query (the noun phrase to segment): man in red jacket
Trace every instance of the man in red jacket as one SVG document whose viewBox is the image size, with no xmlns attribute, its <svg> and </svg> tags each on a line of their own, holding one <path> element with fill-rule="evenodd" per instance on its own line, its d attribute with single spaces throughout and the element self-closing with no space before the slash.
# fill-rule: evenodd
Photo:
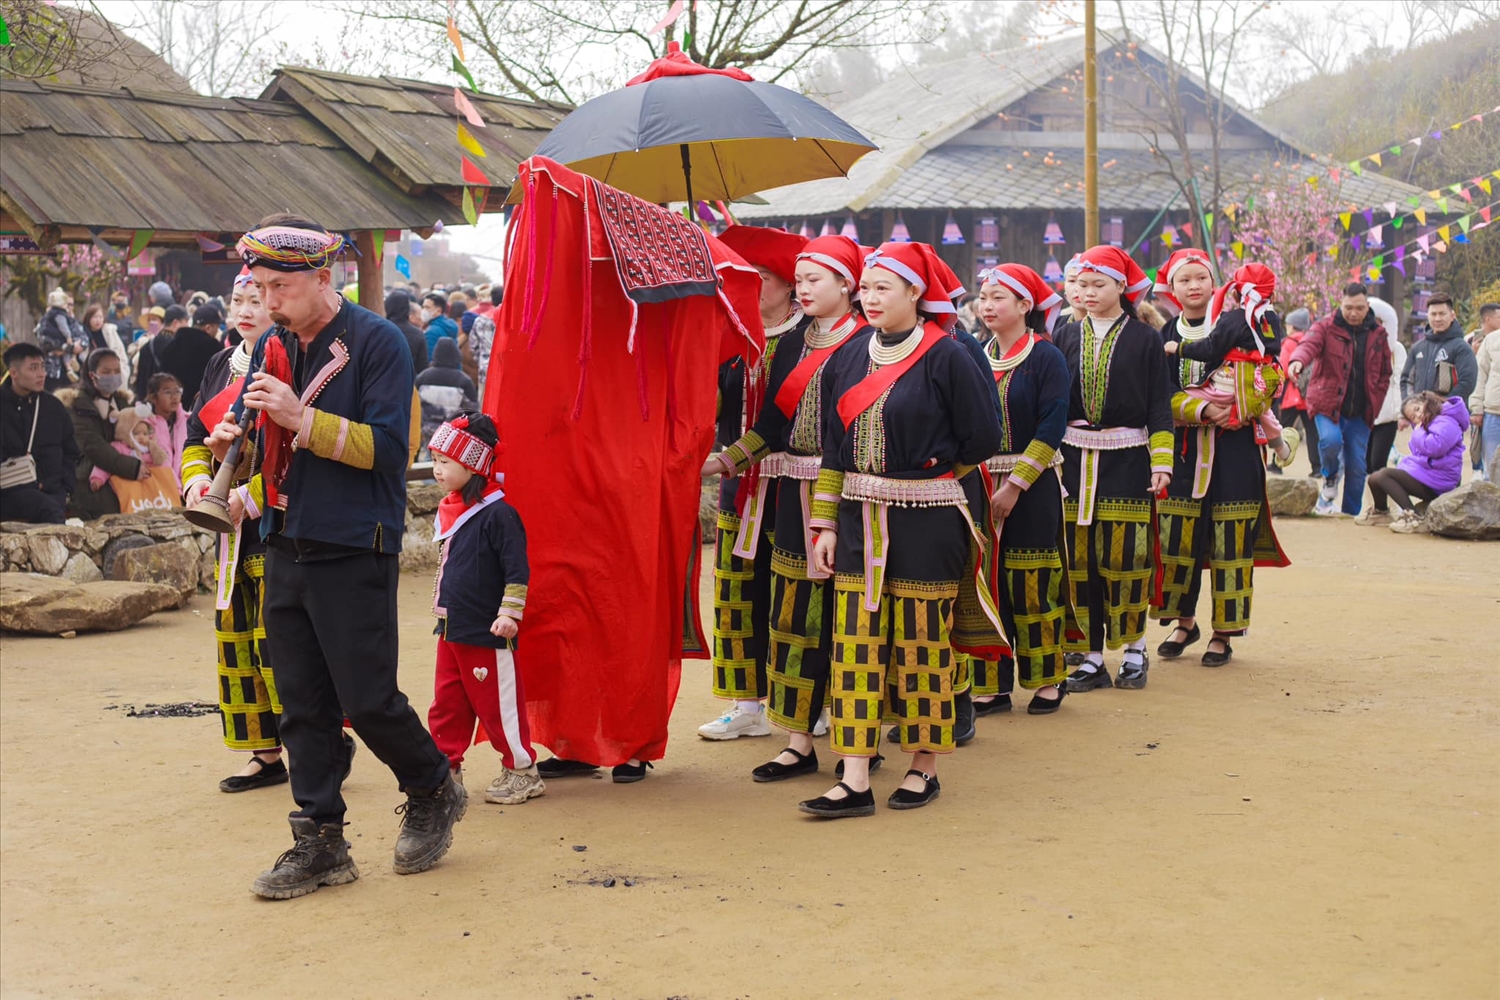
<svg viewBox="0 0 1500 1000">
<path fill-rule="evenodd" d="M 1366 288 L 1360 283 L 1345 285 L 1340 307 L 1332 315 L 1316 322 L 1294 353 L 1286 371 L 1294 381 L 1306 365 L 1317 362 L 1305 394 L 1305 405 L 1316 422 L 1324 481 L 1316 513 L 1330 515 L 1338 513 L 1338 481 L 1343 473 L 1342 513 L 1352 516 L 1360 511 L 1367 476 L 1366 451 L 1370 432 L 1388 389 L 1392 373 L 1392 356 L 1386 331 L 1370 312 Z"/>
</svg>

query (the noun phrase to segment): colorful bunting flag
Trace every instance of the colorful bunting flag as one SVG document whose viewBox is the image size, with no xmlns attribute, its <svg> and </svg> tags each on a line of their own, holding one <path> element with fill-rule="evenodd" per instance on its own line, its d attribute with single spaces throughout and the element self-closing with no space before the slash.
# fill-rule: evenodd
<svg viewBox="0 0 1500 1000">
<path fill-rule="evenodd" d="M 378 268 L 383 259 L 383 251 L 386 240 L 386 230 L 376 230 L 372 232 L 372 240 L 375 262 Z"/>
<path fill-rule="evenodd" d="M 126 257 L 127 261 L 132 260 L 144 250 L 154 235 L 155 230 L 136 230 L 133 236 Z"/>
<path fill-rule="evenodd" d="M 1339 213 L 1339 218 L 1346 232 L 1350 229 L 1352 221 L 1352 213 L 1347 211 Z"/>
<path fill-rule="evenodd" d="M 394 266 L 398 273 L 399 273 L 409 281 L 411 278 L 411 267 L 408 259 L 399 253 L 395 256 Z"/>
<path fill-rule="evenodd" d="M 452 58 L 452 67 L 469 85 L 470 90 L 477 92 L 478 88 L 470 72 L 464 64 L 455 53 Z"/>
<path fill-rule="evenodd" d="M 488 186 L 490 182 L 483 172 L 466 156 L 461 156 L 461 175 L 464 182 L 468 184 L 475 184 Z"/>
<path fill-rule="evenodd" d="M 1426 210 L 1422 208 L 1417 208 L 1413 214 L 1419 224 L 1426 225 Z"/>
<path fill-rule="evenodd" d="M 476 127 L 485 127 L 485 123 L 471 102 L 463 94 L 459 88 L 455 87 L 453 92 L 456 108 L 470 124 Z"/>
<path fill-rule="evenodd" d="M 470 132 L 461 122 L 456 125 L 457 133 L 457 139 L 462 148 L 478 158 L 487 158 L 487 153 Z"/>
<path fill-rule="evenodd" d="M 1380 153 L 1374 153 L 1369 155 L 1368 159 L 1369 159 L 1378 167 L 1383 166 L 1382 158 Z"/>
<path fill-rule="evenodd" d="M 1481 208 L 1479 213 L 1484 223 L 1487 225 L 1491 223 L 1491 206 L 1486 206 Z"/>
<path fill-rule="evenodd" d="M 1465 214 L 1458 219 L 1458 225 L 1462 232 L 1466 235 L 1469 231 L 1471 227 L 1471 216 Z"/>
<path fill-rule="evenodd" d="M 1243 259 L 1245 246 L 1243 242 L 1237 240 L 1230 243 L 1230 248 L 1237 259 Z"/>
<path fill-rule="evenodd" d="M 456 54 L 456 58 L 461 61 L 466 62 L 462 38 L 458 30 L 454 19 L 450 16 L 447 21 L 447 34 Z"/>
<path fill-rule="evenodd" d="M 1438 228 L 1437 232 L 1441 240 L 1445 241 L 1450 238 L 1451 229 L 1450 226 L 1445 225 Z"/>
</svg>

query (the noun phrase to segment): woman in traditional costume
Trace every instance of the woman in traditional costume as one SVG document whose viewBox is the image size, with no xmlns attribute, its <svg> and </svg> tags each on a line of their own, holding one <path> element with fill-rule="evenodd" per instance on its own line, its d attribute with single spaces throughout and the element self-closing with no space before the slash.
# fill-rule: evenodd
<svg viewBox="0 0 1500 1000">
<path fill-rule="evenodd" d="M 699 735 L 710 741 L 771 734 L 763 700 L 768 692 L 766 672 L 771 612 L 771 533 L 775 526 L 778 491 L 773 481 L 774 470 L 757 470 L 737 480 L 725 477 L 720 486 L 714 570 L 712 662 L 714 695 L 731 703 L 723 715 L 699 727 Z M 805 237 L 776 229 L 735 225 L 718 238 L 762 274 L 760 312 L 767 339 L 764 353 L 756 365 L 737 358 L 720 367 L 720 402 L 717 442 L 728 449 L 753 427 L 766 407 L 770 371 L 785 335 L 800 334 L 811 324 L 794 297 L 796 255 L 808 244 Z M 711 456 L 702 468 L 705 476 L 717 475 L 723 467 L 718 456 Z"/>
<path fill-rule="evenodd" d="M 1068 649 L 1087 654 L 1068 679 L 1069 692 L 1089 691 L 1112 683 L 1103 663 L 1103 649 L 1125 647 L 1124 661 L 1114 685 L 1135 690 L 1146 686 L 1148 665 L 1144 639 L 1148 610 L 1156 585 L 1154 499 L 1171 481 L 1173 439 L 1169 384 L 1160 334 L 1136 318 L 1133 305 L 1151 284 L 1134 260 L 1119 248 L 1099 245 L 1079 257 L 1078 294 L 1086 314 L 1079 325 L 1061 330 L 1057 343 L 1068 364 L 1071 384 L 1068 423 L 1063 440 L 1066 529 L 1073 614 L 1067 633 Z"/>
<path fill-rule="evenodd" d="M 774 544 L 772 549 L 768 670 L 770 723 L 789 733 L 789 746 L 774 759 L 753 769 L 752 776 L 758 782 L 774 782 L 819 770 L 813 739 L 827 697 L 832 640 L 834 595 L 831 575 L 809 565 L 812 488 L 822 465 L 823 431 L 823 374 L 832 357 L 845 346 L 856 352 L 873 333 L 850 302 L 858 296 L 856 275 L 862 270 L 864 251 L 852 238 L 832 234 L 810 241 L 796 259 L 796 294 L 802 313 L 813 321 L 782 335 L 766 388 L 767 401 L 754 428 L 709 461 L 705 469 L 736 477 L 756 467 L 764 491 L 776 490 Z"/>
<path fill-rule="evenodd" d="M 987 361 L 998 390 L 1001 413 L 1000 452 L 986 463 L 997 485 L 991 501 L 998 540 L 999 609 L 1014 654 L 998 661 L 973 660 L 975 709 L 980 716 L 1009 710 L 1017 665 L 1022 688 L 1037 692 L 1028 705 L 1029 714 L 1051 714 L 1060 707 L 1066 673 L 1063 644 L 1066 597 L 1062 533 L 1061 446 L 1067 421 L 1070 379 L 1066 360 L 1048 338 L 1062 307 L 1062 301 L 1033 269 L 1014 263 L 982 271 L 978 313 L 991 334 L 986 344 Z"/>
<path fill-rule="evenodd" d="M 1279 343 L 1281 323 L 1270 307 L 1275 275 L 1259 264 L 1242 268 L 1211 299 L 1203 294 L 1204 274 L 1213 288 L 1207 257 L 1199 250 L 1174 253 L 1166 268 L 1168 294 L 1182 300 L 1183 313 L 1162 330 L 1167 344 L 1199 345 L 1214 352 L 1208 360 L 1194 361 L 1179 353 L 1168 361 L 1173 416 L 1177 424 L 1173 477 L 1166 496 L 1157 502 L 1163 585 L 1160 599 L 1153 601 L 1152 616 L 1176 627 L 1156 652 L 1164 659 L 1175 659 L 1202 636 L 1196 618 L 1204 568 L 1209 571 L 1213 635 L 1200 661 L 1206 667 L 1220 667 L 1231 660 L 1230 639 L 1244 634 L 1249 627 L 1255 565 L 1288 566 L 1275 536 L 1266 493 L 1265 467 L 1255 419 L 1235 420 L 1234 404 L 1213 402 L 1187 390 L 1207 384 L 1219 374 L 1239 366 L 1242 382 L 1262 381 L 1243 346 Z M 1230 296 L 1238 294 L 1240 306 L 1226 309 Z"/>
<path fill-rule="evenodd" d="M 949 629 L 967 625 L 962 604 L 982 607 L 991 622 L 990 655 L 1003 648 L 998 618 L 979 556 L 981 532 L 972 515 L 972 492 L 984 493 L 977 467 L 997 451 L 1001 438 L 993 385 L 949 331 L 957 315 L 951 299 L 962 287 L 929 245 L 889 242 L 866 258 L 860 286 L 861 303 L 876 333 L 859 349 L 840 350 L 823 370 L 823 406 L 825 429 L 822 466 L 812 498 L 810 524 L 818 533 L 811 562 L 817 571 L 834 575 L 834 602 L 831 734 L 833 750 L 845 763 L 844 778 L 825 795 L 800 803 L 801 811 L 823 818 L 871 815 L 876 807 L 869 783 L 870 764 L 877 751 L 884 698 L 897 718 L 902 749 L 913 755 L 912 767 L 887 803 L 896 810 L 922 807 L 939 796 L 936 756 L 954 750 L 953 656 Z"/>
<path fill-rule="evenodd" d="M 260 474 L 250 475 L 251 462 L 242 462 L 231 497 L 231 514 L 236 516 L 234 531 L 219 536 L 215 614 L 220 709 L 224 725 L 224 743 L 231 751 L 252 753 L 242 770 L 218 783 L 221 791 L 232 793 L 286 783 L 289 779 L 277 728 L 281 709 L 269 660 L 262 613 L 265 546 L 259 532 L 259 515 L 265 500 Z M 189 417 L 181 471 L 185 504 L 190 507 L 199 502 L 207 492 L 217 467 L 209 448 L 202 442 L 237 398 L 251 366 L 251 354 L 258 340 L 273 324 L 246 267 L 235 277 L 230 306 L 231 322 L 242 338 L 237 346 L 220 352 L 208 361 L 199 392 L 200 406 Z"/>
</svg>

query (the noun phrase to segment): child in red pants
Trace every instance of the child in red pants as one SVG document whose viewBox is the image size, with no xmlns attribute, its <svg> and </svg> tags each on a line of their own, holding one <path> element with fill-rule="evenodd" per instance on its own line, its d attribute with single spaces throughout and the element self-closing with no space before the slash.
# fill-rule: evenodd
<svg viewBox="0 0 1500 1000">
<path fill-rule="evenodd" d="M 493 470 L 497 433 L 488 416 L 467 412 L 440 426 L 429 443 L 437 484 L 449 491 L 438 507 L 436 538 L 442 546 L 435 586 L 434 613 L 439 618 L 434 700 L 429 713 L 429 729 L 439 749 L 447 755 L 458 781 L 465 752 L 475 740 L 475 721 L 501 756 L 505 771 L 485 790 L 485 802 L 516 805 L 545 792 L 531 744 L 521 677 L 514 660 L 516 640 L 525 607 L 529 576 L 524 529 L 516 510 L 504 501 L 499 476 Z"/>
</svg>

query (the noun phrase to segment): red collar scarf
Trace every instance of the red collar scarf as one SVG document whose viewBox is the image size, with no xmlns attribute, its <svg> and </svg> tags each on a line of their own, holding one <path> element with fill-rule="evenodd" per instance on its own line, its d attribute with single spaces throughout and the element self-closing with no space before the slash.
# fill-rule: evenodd
<svg viewBox="0 0 1500 1000">
<path fill-rule="evenodd" d="M 451 491 L 441 500 L 437 511 L 435 540 L 441 540 L 450 536 L 469 519 L 472 513 L 505 495 L 500 482 L 489 480 L 479 498 L 471 503 L 465 501 L 461 491 Z"/>
</svg>

